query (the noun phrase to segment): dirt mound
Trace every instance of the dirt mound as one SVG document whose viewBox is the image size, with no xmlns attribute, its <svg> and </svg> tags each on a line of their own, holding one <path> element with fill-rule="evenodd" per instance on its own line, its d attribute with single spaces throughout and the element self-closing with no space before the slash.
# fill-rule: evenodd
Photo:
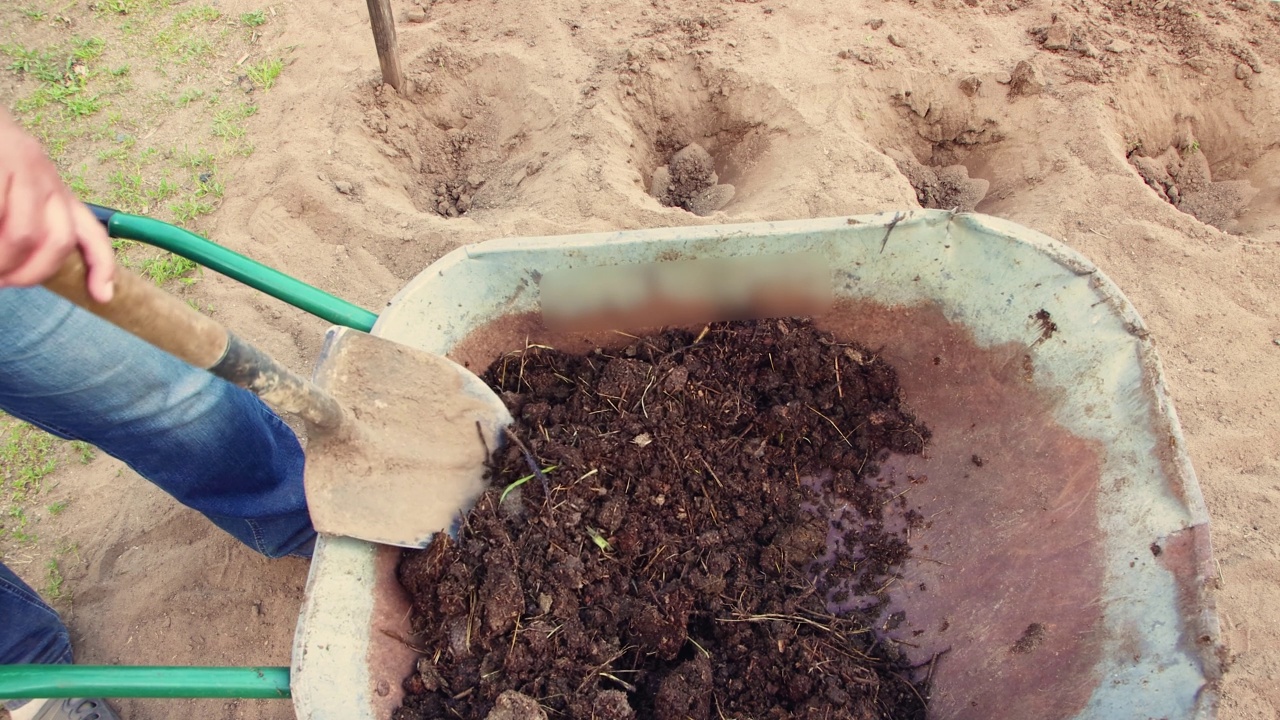
<svg viewBox="0 0 1280 720">
<path fill-rule="evenodd" d="M 887 151 L 915 190 L 921 207 L 947 210 L 956 209 L 962 212 L 972 212 L 985 196 L 989 188 L 989 181 L 979 178 L 971 179 L 967 168 L 961 164 L 936 168 L 924 165 L 908 154 L 892 151 Z"/>
<path fill-rule="evenodd" d="M 1152 157 L 1141 154 L 1146 148 L 1140 148 L 1130 158 L 1131 163 L 1148 186 L 1162 199 L 1207 224 L 1229 233 L 1236 233 L 1239 228 L 1238 218 L 1260 192 L 1247 181 L 1212 181 L 1209 162 L 1197 141 L 1187 134 L 1180 142 L 1180 147 L 1170 147 L 1158 156 Z"/>
<path fill-rule="evenodd" d="M 732 200 L 735 190 L 731 184 L 719 184 L 719 177 L 715 171 L 713 158 L 697 143 L 689 145 L 673 154 L 668 164 L 654 171 L 649 192 L 664 205 L 683 208 L 699 216 L 707 216 L 721 209 Z"/>
<path fill-rule="evenodd" d="M 866 348 L 840 343 L 801 320 L 714 324 L 701 332 L 673 331 L 641 339 L 615 353 L 598 350 L 580 357 L 536 346 L 506 356 L 489 369 L 485 378 L 503 392 L 532 455 L 516 440 L 499 458 L 494 488 L 477 504 L 456 541 L 442 534 L 426 550 L 406 552 L 399 575 L 414 599 L 414 635 L 429 649 L 405 685 L 411 695 L 395 718 L 484 717 L 513 689 L 569 717 L 597 717 L 606 703 L 615 709 L 603 717 L 705 720 L 726 715 L 765 718 L 923 718 L 926 690 L 913 688 L 904 680 L 913 674 L 893 643 L 871 631 L 897 567 L 907 556 L 906 533 L 925 522 L 888 483 L 867 482 L 890 452 L 920 454 L 930 434 L 901 406 L 895 372 Z M 857 609 L 836 616 L 832 606 Z"/>
</svg>

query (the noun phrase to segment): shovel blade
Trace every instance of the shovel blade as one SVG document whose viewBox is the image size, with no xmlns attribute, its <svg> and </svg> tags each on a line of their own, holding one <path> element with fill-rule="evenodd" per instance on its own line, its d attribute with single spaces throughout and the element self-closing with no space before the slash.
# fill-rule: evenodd
<svg viewBox="0 0 1280 720">
<path fill-rule="evenodd" d="M 348 419 L 340 431 L 310 438 L 306 452 L 305 488 L 312 521 L 317 531 L 403 547 L 425 547 L 436 532 L 453 530 L 483 490 L 489 452 L 499 447 L 503 430 L 513 419 L 499 398 L 475 374 L 445 358 L 344 327 L 329 330 L 315 375 L 315 383 L 333 396 L 345 410 Z"/>
</svg>

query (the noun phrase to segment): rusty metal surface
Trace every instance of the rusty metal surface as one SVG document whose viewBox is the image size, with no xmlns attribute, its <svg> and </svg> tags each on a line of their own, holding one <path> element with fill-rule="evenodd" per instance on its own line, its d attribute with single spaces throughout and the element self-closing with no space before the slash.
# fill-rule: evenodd
<svg viewBox="0 0 1280 720">
<path fill-rule="evenodd" d="M 438 530 L 450 530 L 483 491 L 489 449 L 499 447 L 502 429 L 512 422 L 511 415 L 499 397 L 478 378 L 445 357 L 343 327 L 329 330 L 315 373 L 315 384 L 333 397 L 346 413 L 341 426 L 329 432 L 311 433 L 306 451 L 305 489 L 312 522 L 318 532 L 407 547 L 424 547 Z"/>
<path fill-rule="evenodd" d="M 906 620 L 894 629 L 880 629 L 904 644 L 913 663 L 934 663 L 933 716 L 962 719 L 1011 720 L 1073 716 L 1084 707 L 1100 679 L 1096 670 L 1102 655 L 1103 533 L 1098 523 L 1101 443 L 1082 439 L 1063 428 L 1052 416 L 1053 398 L 1037 388 L 1026 358 L 1035 350 L 1019 342 L 979 348 L 962 326 L 947 321 L 937 307 L 892 308 L 859 302 L 821 323 L 838 334 L 877 348 L 896 369 L 909 405 L 934 433 L 923 456 L 894 456 L 882 466 L 881 477 L 891 480 L 928 521 L 911 535 L 913 556 L 902 579 L 890 588 L 893 601 L 885 620 L 903 611 Z"/>
<path fill-rule="evenodd" d="M 430 351 L 449 352 L 465 341 L 472 364 L 485 362 L 485 352 L 530 341 L 528 315 L 538 310 L 538 278 L 549 270 L 587 265 L 812 251 L 830 259 L 839 307 L 820 321 L 832 330 L 881 350 L 899 369 L 909 401 L 935 433 L 925 458 L 895 458 L 882 466 L 930 521 L 911 537 L 916 555 L 892 593 L 906 620 L 885 632 L 906 643 L 913 660 L 934 665 L 933 718 L 1212 718 L 1216 712 L 1221 644 L 1207 584 L 1212 576 L 1207 514 L 1146 328 L 1121 293 L 1084 258 L 1049 238 L 991 217 L 913 210 L 890 228 L 894 215 L 735 226 L 662 229 L 565 237 L 498 240 L 455 251 L 431 266 L 400 293 L 374 331 Z M 324 539 L 318 549 L 294 655 L 313 663 L 301 678 L 345 675 L 359 687 L 329 690 L 367 698 L 386 668 L 370 668 L 369 638 L 381 633 L 389 619 L 373 620 L 374 597 L 390 592 L 391 572 L 375 572 L 372 552 Z M 299 700 L 300 718 L 376 717 L 361 701 L 332 704 Z M 367 638 L 364 652 L 314 663 L 340 627 Z M 325 605 L 340 593 L 362 595 L 338 610 Z"/>
</svg>

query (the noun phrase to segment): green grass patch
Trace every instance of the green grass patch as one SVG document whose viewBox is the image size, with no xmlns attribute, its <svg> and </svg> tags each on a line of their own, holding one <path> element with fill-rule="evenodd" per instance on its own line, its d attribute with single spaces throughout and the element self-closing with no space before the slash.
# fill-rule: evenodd
<svg viewBox="0 0 1280 720">
<path fill-rule="evenodd" d="M 58 69 L 58 59 L 54 54 L 44 49 L 30 48 L 14 43 L 0 44 L 0 54 L 8 58 L 7 69 L 21 75 L 29 75 L 41 80 L 53 82 L 61 79 L 62 74 Z"/>
<path fill-rule="evenodd" d="M 202 99 L 206 96 L 204 89 L 194 88 L 185 91 L 178 97 L 176 104 L 180 107 L 185 107 L 194 102 Z"/>
<path fill-rule="evenodd" d="M 272 9 L 243 7 L 229 14 L 213 0 L 91 0 L 87 3 L 46 0 L 16 0 L 0 4 L 0 81 L 7 89 L 5 98 L 18 120 L 44 144 L 74 194 L 81 199 L 197 229 L 198 220 L 215 211 L 233 183 L 219 170 L 228 158 L 250 155 L 254 150 L 248 119 L 258 110 L 235 85 L 228 89 L 223 78 L 244 74 L 261 93 L 275 86 L 287 63 L 289 48 L 277 49 L 264 59 L 257 29 L 278 20 Z M 188 261 L 156 255 L 155 249 L 116 239 L 119 261 L 164 283 L 190 283 L 200 276 Z M 241 57 L 259 58 L 245 67 L 235 63 Z"/>
<path fill-rule="evenodd" d="M 261 87 L 264 91 L 272 88 L 283 69 L 284 65 L 283 60 L 279 58 L 265 60 L 249 68 L 247 72 L 249 78 L 256 86 Z"/>
<path fill-rule="evenodd" d="M 141 274 L 150 278 L 158 285 L 163 285 L 171 281 L 176 281 L 184 285 L 192 285 L 197 279 L 194 275 L 201 269 L 195 262 L 179 256 L 164 252 L 159 256 L 143 260 L 139 267 Z"/>
<path fill-rule="evenodd" d="M 7 538 L 22 544 L 34 543 L 37 539 L 30 526 L 26 505 L 43 490 L 44 479 L 57 468 L 59 440 L 27 423 L 10 417 L 0 416 L 0 496 L 4 503 L 0 518 L 0 538 Z"/>
<path fill-rule="evenodd" d="M 20 114 L 61 106 L 61 117 L 55 119 L 74 120 L 94 115 L 106 106 L 101 92 L 92 91 L 89 86 L 96 73 L 92 64 L 100 58 L 107 46 L 102 38 L 72 38 L 66 47 L 34 48 L 11 42 L 0 45 L 0 56 L 7 58 L 6 68 L 22 78 L 34 81 L 35 87 L 14 103 L 14 109 Z"/>
<path fill-rule="evenodd" d="M 257 11 L 247 12 L 240 15 L 239 19 L 242 25 L 252 28 L 261 26 L 267 23 L 266 11 L 262 10 Z"/>
<path fill-rule="evenodd" d="M 214 113 L 212 131 L 213 136 L 229 141 L 243 138 L 248 133 L 243 121 L 257 112 L 257 106 L 250 104 L 242 104 L 234 108 L 225 108 Z"/>
<path fill-rule="evenodd" d="M 78 543 L 68 543 L 64 541 L 58 544 L 53 557 L 48 560 L 45 566 L 46 570 L 44 594 L 47 599 L 53 601 L 63 601 L 69 603 L 73 601 L 73 595 L 67 584 L 62 564 L 63 560 L 69 556 L 73 556 L 78 563 L 80 560 Z"/>
<path fill-rule="evenodd" d="M 214 42 L 219 34 L 212 26 L 222 18 L 221 13 L 215 8 L 209 5 L 202 5 L 183 10 L 175 15 L 168 25 L 158 30 L 152 37 L 152 46 L 162 62 L 172 62 L 180 65 L 211 56 L 214 50 Z"/>
<path fill-rule="evenodd" d="M 79 198 L 88 198 L 92 196 L 93 192 L 90 187 L 86 178 L 87 167 L 82 164 L 77 172 L 69 174 L 64 174 L 63 180 L 74 195 Z"/>
<path fill-rule="evenodd" d="M 193 151 L 185 148 L 181 151 L 172 151 L 181 166 L 192 169 L 211 169 L 216 167 L 216 157 L 210 152 L 203 148 L 199 148 Z"/>
<path fill-rule="evenodd" d="M 172 4 L 170 0 L 99 0 L 95 6 L 99 14 L 110 15 L 133 15 L 155 11 L 167 7 Z"/>
<path fill-rule="evenodd" d="M 76 457 L 84 464 L 92 460 L 97 451 L 87 443 L 77 441 L 65 442 L 17 418 L 0 415 L 0 540 L 10 540 L 24 544 L 34 543 L 37 539 L 31 525 L 30 509 L 36 506 L 37 498 L 44 491 L 46 482 L 62 463 Z M 66 509 L 72 500 L 61 500 L 48 505 L 46 509 L 51 516 L 56 516 Z"/>
<path fill-rule="evenodd" d="M 100 162 L 121 162 L 131 158 L 131 151 L 132 143 L 130 140 L 129 144 L 102 150 L 98 152 L 97 157 Z"/>
<path fill-rule="evenodd" d="M 10 500 L 23 501 L 42 490 L 42 480 L 56 468 L 54 437 L 20 420 L 7 418 L 0 421 L 0 476 Z"/>
<path fill-rule="evenodd" d="M 108 175 L 108 183 L 110 187 L 107 200 L 108 204 L 117 209 L 130 213 L 145 213 L 149 206 L 145 194 L 144 179 L 140 169 L 133 169 L 117 169 Z"/>
<path fill-rule="evenodd" d="M 89 62 L 98 59 L 102 54 L 106 47 L 106 41 L 100 38 L 94 37 L 93 38 L 81 39 L 77 38 L 72 40 L 72 44 L 71 57 L 82 62 Z"/>
<path fill-rule="evenodd" d="M 184 10 L 177 15 L 174 20 L 174 24 L 180 25 L 191 26 L 201 23 L 212 23 L 220 20 L 222 16 L 220 11 L 210 5 L 202 5 Z"/>
<path fill-rule="evenodd" d="M 0 520 L 0 537 L 7 535 L 10 539 L 21 544 L 30 544 L 36 542 L 38 538 L 29 528 L 29 522 L 23 506 L 11 503 L 4 514 L 4 518 Z"/>
<path fill-rule="evenodd" d="M 213 204 L 209 202 L 204 202 L 194 198 L 188 198 L 169 206 L 174 216 L 176 224 L 187 226 L 192 221 L 202 216 L 213 212 L 214 208 Z"/>
<path fill-rule="evenodd" d="M 52 601 L 56 601 L 64 599 L 64 586 L 65 580 L 62 574 L 58 559 L 54 557 L 48 561 L 46 568 L 46 584 L 44 589 L 45 597 Z"/>
<path fill-rule="evenodd" d="M 156 185 L 146 190 L 146 197 L 149 202 L 149 206 L 158 204 L 176 195 L 180 191 L 180 187 L 167 177 L 162 177 Z"/>
</svg>

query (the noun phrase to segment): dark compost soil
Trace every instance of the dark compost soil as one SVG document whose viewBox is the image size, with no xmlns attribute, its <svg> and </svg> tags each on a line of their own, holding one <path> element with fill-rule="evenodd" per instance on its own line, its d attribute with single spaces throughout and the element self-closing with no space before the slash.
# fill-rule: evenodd
<svg viewBox="0 0 1280 720">
<path fill-rule="evenodd" d="M 905 534 L 923 521 L 898 489 L 868 479 L 888 453 L 921 453 L 930 432 L 903 407 L 894 370 L 866 348 L 836 341 L 804 320 L 787 319 L 713 324 L 700 332 L 674 330 L 636 340 L 622 349 L 575 356 L 535 345 L 495 361 L 484 378 L 501 391 L 517 419 L 511 442 L 496 456 L 493 485 L 468 516 L 456 540 L 440 534 L 428 549 L 406 552 L 398 573 L 413 599 L 413 643 L 426 652 L 405 684 L 409 694 L 394 719 L 486 717 L 503 691 L 515 690 L 535 700 L 550 717 L 677 720 L 719 718 L 924 718 L 925 668 L 909 666 L 872 628 L 898 565 L 909 555 Z"/>
</svg>

